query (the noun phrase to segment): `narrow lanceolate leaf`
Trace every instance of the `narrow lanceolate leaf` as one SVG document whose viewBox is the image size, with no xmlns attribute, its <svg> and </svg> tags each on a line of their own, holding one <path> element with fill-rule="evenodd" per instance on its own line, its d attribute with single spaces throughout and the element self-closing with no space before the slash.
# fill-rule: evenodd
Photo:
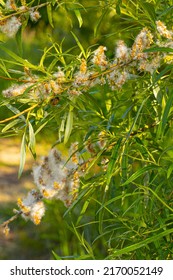
<svg viewBox="0 0 173 280">
<path fill-rule="evenodd" d="M 52 28 L 54 28 L 53 19 L 52 11 L 52 7 L 51 4 L 48 4 L 47 7 L 47 13 L 49 22 Z"/>
<path fill-rule="evenodd" d="M 29 62 L 25 59 L 22 58 L 16 54 L 12 51 L 0 44 L 0 49 L 1 49 L 16 61 L 20 63 L 20 64 L 35 70 L 37 69 L 37 66 L 34 65 Z"/>
<path fill-rule="evenodd" d="M 119 255 L 125 254 L 138 249 L 142 247 L 148 246 L 146 245 L 150 243 L 151 243 L 157 240 L 161 239 L 165 236 L 169 236 L 168 235 L 173 233 L 173 228 L 171 229 L 169 229 L 162 232 L 158 234 L 144 240 L 139 242 L 132 245 L 119 250 L 114 251 L 111 256 L 112 257 L 121 256 Z"/>
<path fill-rule="evenodd" d="M 25 132 L 22 138 L 21 146 L 20 155 L 20 162 L 18 174 L 18 178 L 20 178 L 24 168 L 26 157 L 26 135 Z"/>
<path fill-rule="evenodd" d="M 62 258 L 53 251 L 52 252 L 52 253 L 54 257 L 55 260 L 62 260 Z"/>
<path fill-rule="evenodd" d="M 153 82 L 156 83 L 162 78 L 163 78 L 165 74 L 165 77 L 167 74 L 168 76 L 173 67 L 173 65 L 169 65 L 167 66 L 154 78 Z"/>
<path fill-rule="evenodd" d="M 22 57 L 23 56 L 23 52 L 22 37 L 22 29 L 21 29 L 17 32 L 16 36 L 16 40 L 18 48 L 19 55 Z"/>
<path fill-rule="evenodd" d="M 163 52 L 170 53 L 171 52 L 172 53 L 173 52 L 173 48 L 165 47 L 154 47 L 144 50 L 144 52 Z"/>
<path fill-rule="evenodd" d="M 71 31 L 72 34 L 76 42 L 82 53 L 85 59 L 86 57 L 87 59 L 86 53 L 85 55 L 85 51 L 82 45 L 75 34 Z"/>
<path fill-rule="evenodd" d="M 77 9 L 74 10 L 74 11 L 79 23 L 79 27 L 81 27 L 83 23 L 83 21 L 80 11 Z"/>
<path fill-rule="evenodd" d="M 73 111 L 74 107 L 70 105 L 69 113 L 68 113 L 66 125 L 65 130 L 64 140 L 64 144 L 66 144 L 68 141 L 71 134 L 72 129 L 73 125 Z"/>
<path fill-rule="evenodd" d="M 167 178 L 168 180 L 173 170 L 173 162 L 169 167 L 167 173 Z"/>
<path fill-rule="evenodd" d="M 117 158 L 118 158 L 120 146 L 122 141 L 122 138 L 120 138 L 117 142 L 112 151 L 111 157 L 109 163 L 108 162 L 107 173 L 107 187 L 109 186 L 112 176 L 113 175 L 116 162 Z"/>
<path fill-rule="evenodd" d="M 2 133 L 3 133 L 14 127 L 21 122 L 21 119 L 15 119 L 15 120 L 9 123 L 2 129 Z"/>
<path fill-rule="evenodd" d="M 21 111 L 20 111 L 15 107 L 10 104 L 6 104 L 6 107 L 10 110 L 16 115 L 21 113 Z M 21 118 L 24 122 L 25 121 L 25 117 L 22 115 L 20 115 L 20 120 Z"/>
<path fill-rule="evenodd" d="M 147 166 L 146 166 L 142 168 L 137 171 L 129 178 L 122 184 L 122 186 L 126 185 L 130 183 L 131 183 L 140 176 L 146 173 L 147 171 L 154 170 L 161 168 L 160 166 L 154 165 L 149 165 Z"/>
<path fill-rule="evenodd" d="M 35 159 L 36 156 L 35 147 L 35 136 L 33 128 L 30 122 L 28 123 L 29 131 L 29 144 L 28 145 L 31 152 Z"/>
<path fill-rule="evenodd" d="M 122 0 L 118 0 L 117 4 L 116 5 L 116 13 L 119 15 L 121 15 L 121 10 Z"/>
<path fill-rule="evenodd" d="M 148 18 L 154 22 L 155 22 L 156 18 L 155 7 L 154 5 L 150 3 L 146 3 L 146 1 L 141 0 L 140 3 L 140 4 L 142 7 L 144 11 Z"/>
<path fill-rule="evenodd" d="M 98 31 L 98 30 L 104 18 L 109 10 L 110 9 L 105 9 L 105 10 L 100 17 L 97 22 L 94 28 L 94 35 L 96 38 Z"/>
<path fill-rule="evenodd" d="M 172 106 L 173 100 L 173 92 L 171 91 L 165 107 L 161 121 L 158 128 L 157 137 L 159 137 L 164 134 L 164 132 L 168 119 L 170 111 Z"/>
</svg>

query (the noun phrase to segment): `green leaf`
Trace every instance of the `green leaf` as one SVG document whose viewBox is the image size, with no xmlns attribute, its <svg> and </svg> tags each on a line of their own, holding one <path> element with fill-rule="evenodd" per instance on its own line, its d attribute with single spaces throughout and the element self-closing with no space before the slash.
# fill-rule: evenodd
<svg viewBox="0 0 173 280">
<path fill-rule="evenodd" d="M 96 37 L 98 32 L 98 30 L 101 24 L 103 19 L 106 15 L 108 11 L 108 9 L 106 9 L 102 14 L 96 24 L 94 28 L 94 37 Z"/>
<path fill-rule="evenodd" d="M 158 138 L 162 136 L 164 133 L 165 128 L 167 123 L 169 114 L 172 106 L 173 100 L 173 93 L 171 90 L 170 95 L 166 103 L 166 104 L 163 114 L 161 121 L 158 128 L 157 135 Z"/>
<path fill-rule="evenodd" d="M 163 52 L 170 53 L 171 52 L 172 53 L 173 52 L 173 48 L 165 47 L 154 47 L 144 50 L 144 52 Z"/>
<path fill-rule="evenodd" d="M 0 49 L 1 49 L 16 61 L 20 63 L 22 65 L 29 68 L 37 70 L 37 67 L 29 62 L 27 60 L 20 57 L 13 52 L 2 45 L 0 43 Z"/>
<path fill-rule="evenodd" d="M 138 110 L 133 122 L 127 135 L 126 142 L 128 138 L 129 138 L 132 131 L 140 115 L 140 113 L 144 105 L 149 98 L 151 96 L 146 97 L 142 102 L 141 105 Z"/>
<path fill-rule="evenodd" d="M 18 48 L 19 55 L 22 57 L 23 56 L 23 52 L 22 39 L 22 29 L 20 28 L 16 35 L 16 38 L 15 36 Z"/>
<path fill-rule="evenodd" d="M 155 7 L 153 4 L 149 3 L 148 3 L 145 1 L 141 0 L 140 3 L 140 4 L 142 7 L 145 13 L 148 17 L 148 18 L 154 22 L 155 22 L 156 18 L 156 14 L 155 10 L 154 6 Z"/>
<path fill-rule="evenodd" d="M 138 249 L 142 247 L 148 246 L 146 245 L 150 243 L 151 243 L 164 237 L 165 236 L 166 236 L 173 233 L 173 227 L 172 229 L 166 230 L 165 231 L 153 236 L 149 238 L 145 239 L 144 240 L 129 246 L 119 250 L 115 250 L 111 255 L 111 257 L 115 257 L 119 256 L 123 254 L 125 254 Z"/>
<path fill-rule="evenodd" d="M 66 125 L 65 130 L 64 139 L 64 143 L 65 145 L 68 141 L 71 134 L 72 129 L 73 125 L 73 110 L 74 108 L 71 104 L 70 106 L 69 113 L 68 113 Z"/>
<path fill-rule="evenodd" d="M 51 0 L 52 5 L 54 6 L 57 2 L 57 0 Z"/>
<path fill-rule="evenodd" d="M 120 8 L 122 4 L 122 0 L 118 0 L 117 4 L 116 5 L 116 13 L 119 15 L 121 15 L 121 9 Z"/>
<path fill-rule="evenodd" d="M 47 69 L 49 73 L 50 73 L 57 64 L 57 63 L 60 59 L 61 58 L 57 57 L 56 58 L 52 60 L 52 61 L 49 65 Z"/>
<path fill-rule="evenodd" d="M 28 146 L 31 152 L 34 157 L 35 158 L 36 158 L 35 145 L 36 141 L 35 140 L 35 136 L 33 128 L 30 122 L 28 122 L 29 134 L 29 142 Z"/>
<path fill-rule="evenodd" d="M 49 52 L 53 47 L 52 45 L 50 48 L 46 48 L 48 47 L 44 48 L 43 56 L 42 54 L 42 56 L 40 60 L 39 67 L 44 69 L 44 62 Z"/>
<path fill-rule="evenodd" d="M 47 121 L 46 121 L 41 125 L 39 125 L 39 128 L 35 131 L 35 135 L 36 135 L 46 126 L 49 121 L 48 119 Z"/>
<path fill-rule="evenodd" d="M 123 138 L 119 138 L 116 144 L 112 150 L 112 152 L 109 163 L 108 164 L 106 178 L 107 176 L 107 187 L 109 186 L 112 176 L 114 172 L 114 168 L 116 163 L 117 158 L 118 158 L 120 146 Z"/>
<path fill-rule="evenodd" d="M 157 18 L 157 20 L 161 18 L 170 12 L 172 13 L 173 6 L 170 7 L 169 5 L 169 8 L 163 10 L 163 12 L 161 12 Z"/>
<path fill-rule="evenodd" d="M 82 208 L 80 212 L 80 214 L 77 220 L 76 224 L 78 225 L 85 214 L 87 209 L 88 209 L 88 205 L 89 207 L 91 196 L 89 199 L 85 200 Z"/>
<path fill-rule="evenodd" d="M 52 28 L 54 28 L 53 19 L 52 12 L 52 8 L 51 4 L 48 4 L 47 7 L 47 13 L 49 22 Z"/>
<path fill-rule="evenodd" d="M 62 260 L 60 256 L 58 255 L 53 251 L 52 252 L 52 253 L 54 257 L 55 260 Z"/>
<path fill-rule="evenodd" d="M 80 11 L 77 9 L 75 9 L 74 11 L 79 23 L 79 24 L 80 29 L 83 23 L 83 21 Z"/>
<path fill-rule="evenodd" d="M 10 74 L 9 74 L 7 69 L 3 61 L 1 59 L 0 61 L 0 67 L 7 76 L 7 77 L 11 78 Z"/>
<path fill-rule="evenodd" d="M 101 155 L 104 151 L 104 149 L 103 149 L 97 153 L 97 155 L 91 162 L 85 171 L 86 175 L 89 171 L 97 161 Z"/>
<path fill-rule="evenodd" d="M 20 162 L 18 174 L 18 178 L 20 178 L 24 168 L 26 157 L 26 135 L 24 132 L 22 139 L 20 153 Z"/>
<path fill-rule="evenodd" d="M 6 107 L 14 113 L 15 115 L 20 113 L 22 112 L 15 107 L 10 104 L 6 104 Z M 19 118 L 23 120 L 25 123 L 25 117 L 22 115 L 20 115 Z"/>
<path fill-rule="evenodd" d="M 157 83 L 163 76 L 171 70 L 173 69 L 173 65 L 169 65 L 167 66 L 154 78 L 153 83 Z"/>
<path fill-rule="evenodd" d="M 167 179 L 169 179 L 171 174 L 173 170 L 173 162 L 169 167 L 167 173 Z"/>
<path fill-rule="evenodd" d="M 2 130 L 2 134 L 3 133 L 7 131 L 11 128 L 15 126 L 15 125 L 20 123 L 21 121 L 21 119 L 16 119 L 6 125 Z"/>
<path fill-rule="evenodd" d="M 72 34 L 75 40 L 83 55 L 86 60 L 87 58 L 87 57 L 84 49 L 80 42 L 74 33 L 71 31 Z"/>
<path fill-rule="evenodd" d="M 132 182 L 140 176 L 144 174 L 144 173 L 148 171 L 158 169 L 162 167 L 155 165 L 149 165 L 147 166 L 146 166 L 138 170 L 129 178 L 122 184 L 120 185 L 124 186 Z"/>
</svg>

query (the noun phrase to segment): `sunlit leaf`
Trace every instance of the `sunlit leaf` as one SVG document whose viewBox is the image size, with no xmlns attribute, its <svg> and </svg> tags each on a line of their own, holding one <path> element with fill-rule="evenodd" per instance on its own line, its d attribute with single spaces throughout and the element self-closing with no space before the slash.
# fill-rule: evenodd
<svg viewBox="0 0 173 280">
<path fill-rule="evenodd" d="M 26 157 L 26 135 L 24 132 L 22 139 L 20 153 L 20 162 L 18 174 L 18 178 L 20 178 L 22 174 L 24 168 Z"/>
<path fill-rule="evenodd" d="M 53 256 L 55 260 L 62 260 L 62 258 L 53 251 L 52 252 Z"/>
<path fill-rule="evenodd" d="M 37 67 L 29 62 L 25 59 L 22 58 L 16 54 L 12 51 L 8 49 L 1 44 L 0 45 L 0 49 L 1 49 L 16 61 L 20 63 L 22 65 L 29 68 L 33 69 L 37 69 Z"/>
<path fill-rule="evenodd" d="M 172 173 L 173 169 L 173 164 L 171 164 L 168 169 L 167 174 L 167 179 L 169 179 Z"/>
<path fill-rule="evenodd" d="M 173 48 L 165 47 L 154 47 L 146 49 L 143 51 L 147 53 L 150 52 L 163 52 L 170 53 L 171 52 L 172 53 L 173 52 Z"/>
<path fill-rule="evenodd" d="M 51 4 L 49 4 L 47 5 L 47 9 L 48 19 L 50 24 L 52 28 L 54 28 L 53 19 L 52 11 L 52 7 Z"/>
<path fill-rule="evenodd" d="M 173 233 L 173 228 L 171 229 L 169 229 L 162 232 L 154 235 L 155 236 L 150 237 L 139 242 L 129 246 L 126 246 L 125 248 L 118 250 L 114 250 L 113 254 L 112 252 L 112 257 L 121 256 L 119 255 L 126 254 L 135 250 L 139 249 L 139 248 L 147 246 L 147 244 L 149 244 L 157 240 L 159 240 L 168 235 Z"/>
<path fill-rule="evenodd" d="M 140 4 L 144 10 L 146 15 L 148 16 L 148 18 L 154 22 L 155 22 L 156 18 L 155 6 L 151 3 L 146 3 L 148 2 L 144 1 L 141 0 L 140 3 Z"/>
<path fill-rule="evenodd" d="M 28 145 L 30 150 L 31 150 L 32 154 L 34 157 L 34 158 L 36 157 L 35 146 L 36 141 L 35 140 L 35 136 L 33 128 L 30 122 L 28 122 L 29 134 L 29 141 Z"/>
<path fill-rule="evenodd" d="M 164 110 L 161 121 L 158 127 L 157 136 L 158 137 L 159 137 L 164 134 L 164 131 L 167 123 L 171 108 L 172 108 L 173 98 L 173 96 L 172 91 L 169 93 L 169 97 L 166 103 L 165 109 Z"/>
<path fill-rule="evenodd" d="M 83 23 L 83 21 L 80 11 L 77 9 L 74 10 L 74 11 L 79 23 L 79 27 L 81 27 Z"/>
<path fill-rule="evenodd" d="M 3 133 L 16 126 L 17 124 L 21 123 L 21 119 L 16 119 L 10 122 L 2 129 L 2 133 Z"/>
<path fill-rule="evenodd" d="M 136 180 L 137 178 L 144 174 L 148 171 L 158 170 L 158 169 L 162 167 L 155 165 L 149 165 L 147 166 L 146 166 L 138 170 L 129 178 L 121 185 L 124 186 L 129 184 Z"/>
<path fill-rule="evenodd" d="M 102 14 L 98 20 L 94 28 L 94 36 L 96 37 L 100 26 L 103 21 L 103 20 L 106 15 L 108 11 L 108 9 L 107 9 L 105 10 L 104 10 Z"/>
<path fill-rule="evenodd" d="M 22 29 L 19 29 L 19 30 L 16 35 L 16 40 L 18 48 L 19 55 L 22 57 L 23 55 L 23 48 L 22 33 Z"/>
<path fill-rule="evenodd" d="M 82 45 L 76 35 L 71 31 L 72 34 L 76 42 L 82 53 L 85 59 L 86 57 L 87 59 L 85 51 Z"/>
<path fill-rule="evenodd" d="M 112 176 L 115 170 L 114 170 L 116 162 L 117 159 L 119 155 L 119 151 L 122 140 L 122 138 L 119 138 L 117 142 L 112 150 L 112 153 L 108 164 L 106 178 L 107 176 L 107 186 L 109 186 Z"/>
<path fill-rule="evenodd" d="M 68 113 L 65 129 L 64 139 L 64 143 L 65 145 L 68 141 L 71 134 L 71 133 L 73 126 L 73 114 L 74 116 L 73 109 L 74 109 L 73 106 L 70 105 L 69 113 Z"/>
</svg>

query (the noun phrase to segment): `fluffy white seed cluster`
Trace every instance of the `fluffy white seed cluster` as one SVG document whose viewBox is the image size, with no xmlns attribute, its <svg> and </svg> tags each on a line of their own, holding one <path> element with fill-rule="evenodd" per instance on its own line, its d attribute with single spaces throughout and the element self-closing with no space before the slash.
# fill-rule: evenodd
<svg viewBox="0 0 173 280">
<path fill-rule="evenodd" d="M 114 62 L 115 64 L 120 61 L 121 62 L 125 61 L 123 62 L 127 63 L 130 59 L 130 48 L 128 48 L 123 40 L 119 40 L 117 43 L 117 46 L 115 52 L 115 60 Z"/>
<path fill-rule="evenodd" d="M 33 170 L 33 174 L 35 183 L 43 196 L 48 199 L 55 198 L 63 201 L 66 206 L 70 205 L 76 196 L 79 186 L 79 174 L 77 170 L 78 165 L 78 161 L 76 157 L 74 159 L 74 155 L 66 164 L 66 159 L 62 157 L 60 153 L 56 149 L 52 149 L 49 154 L 48 157 L 44 157 L 42 164 L 34 167 Z"/>
<path fill-rule="evenodd" d="M 42 200 L 41 202 L 41 197 L 39 193 L 35 190 L 31 190 L 28 194 L 27 197 L 22 200 L 19 198 L 17 202 L 17 203 L 19 207 L 22 212 L 22 217 L 27 220 L 29 219 L 34 222 L 34 224 L 38 225 L 40 222 L 45 213 L 45 206 L 43 202 Z"/>
<path fill-rule="evenodd" d="M 32 87 L 27 91 L 30 99 L 36 98 L 47 99 L 51 95 L 55 96 L 64 92 L 70 95 L 79 95 L 96 85 L 103 85 L 107 83 L 113 91 L 121 89 L 124 84 L 131 78 L 136 77 L 135 72 L 148 72 L 151 74 L 158 69 L 163 61 L 167 63 L 172 63 L 173 59 L 171 53 L 157 52 L 144 52 L 144 50 L 148 49 L 155 43 L 156 46 L 168 47 L 173 48 L 172 31 L 169 31 L 163 22 L 157 20 L 156 24 L 158 33 L 154 35 L 151 32 L 147 27 L 143 28 L 137 36 L 131 48 L 127 47 L 123 40 L 119 40 L 115 49 L 114 58 L 110 63 L 104 52 L 108 49 L 104 46 L 99 46 L 93 53 L 91 58 L 88 62 L 84 59 L 81 59 L 79 69 L 69 78 L 69 70 L 66 74 L 62 69 L 58 68 L 58 71 L 52 74 L 52 77 L 39 83 L 39 78 L 33 78 L 32 86 L 31 84 L 20 86 L 14 85 L 1 93 L 6 97 L 16 96 L 22 94 L 30 86 Z M 11 18 L 12 21 L 17 19 Z M 34 13 L 38 11 L 33 11 Z"/>
<path fill-rule="evenodd" d="M 23 17 L 19 16 L 21 15 L 17 16 L 14 14 L 19 11 L 23 13 L 29 13 L 29 14 L 31 21 L 36 22 L 41 18 L 41 16 L 38 10 L 34 8 L 28 8 L 25 1 L 21 1 L 21 3 L 22 5 L 18 7 L 15 0 L 7 0 L 5 4 L 5 14 L 2 14 L 1 12 L 0 19 L 0 31 L 6 35 L 7 37 L 11 38 L 15 36 L 22 24 L 21 19 Z M 12 14 L 11 12 L 13 11 L 13 13 Z M 11 14 L 8 13 L 10 12 L 11 13 Z M 8 16 L 8 18 L 5 17 Z"/>
<path fill-rule="evenodd" d="M 30 99 L 37 99 L 39 98 L 44 99 L 50 96 L 51 95 L 55 95 L 59 94 L 63 91 L 62 84 L 65 80 L 65 76 L 63 72 L 64 71 L 58 70 L 60 71 L 56 72 L 52 75 L 54 79 L 51 79 L 48 81 L 39 82 L 39 78 L 36 76 L 30 77 L 26 77 L 25 79 L 25 83 L 20 84 L 22 85 L 15 84 L 5 90 L 2 91 L 2 95 L 7 98 L 19 96 L 27 92 L 27 95 L 28 93 Z"/>
<path fill-rule="evenodd" d="M 88 87 L 89 89 L 91 81 L 89 80 L 89 76 L 90 74 L 87 68 L 87 64 L 85 59 L 82 59 L 81 62 L 79 70 L 76 74 L 75 72 L 74 79 L 74 81 L 72 85 L 72 91 L 71 88 L 68 92 L 69 94 L 78 95 L 82 93 L 80 90 L 80 87 L 83 87 L 85 85 L 86 89 Z M 74 92 L 75 90 L 76 92 L 76 93 Z"/>
<path fill-rule="evenodd" d="M 4 97 L 9 97 L 7 98 L 18 96 L 24 93 L 27 89 L 28 88 L 31 86 L 35 85 L 34 84 L 30 82 L 28 82 L 28 83 L 20 85 L 16 84 L 13 85 L 7 89 L 2 91 L 2 93 Z"/>
<path fill-rule="evenodd" d="M 32 9 L 30 9 L 29 13 L 31 21 L 36 22 L 41 18 L 41 16 L 38 10 Z"/>
<path fill-rule="evenodd" d="M 17 8 L 15 1 L 16 0 L 7 0 L 5 6 L 7 10 L 16 10 Z"/>
<path fill-rule="evenodd" d="M 20 19 L 15 16 L 12 16 L 12 17 L 0 22 L 0 31 L 10 38 L 15 36 L 21 25 Z"/>
<path fill-rule="evenodd" d="M 143 52 L 145 48 L 146 49 L 150 47 L 150 46 L 153 42 L 153 36 L 149 30 L 147 29 L 149 28 L 143 28 L 139 34 L 137 36 L 132 47 L 131 51 L 131 55 L 132 59 L 136 60 L 137 59 L 147 59 L 147 54 Z"/>
<path fill-rule="evenodd" d="M 38 189 L 39 190 L 33 190 L 28 193 L 27 197 L 23 199 L 23 200 L 19 198 L 17 203 L 22 213 L 22 215 L 25 219 L 29 219 L 37 225 L 41 220 L 45 213 L 45 207 L 42 198 L 51 199 L 57 199 L 62 201 L 66 207 L 69 207 L 76 198 L 77 198 L 79 186 L 80 185 L 79 178 L 81 174 L 78 170 L 81 163 L 78 156 L 76 152 L 77 147 L 77 143 L 72 143 L 70 150 L 70 155 L 69 160 L 61 155 L 59 151 L 55 149 L 51 149 L 48 156 L 43 157 L 42 163 L 33 167 L 33 173 L 34 181 Z"/>
<path fill-rule="evenodd" d="M 94 55 L 92 60 L 93 64 L 97 65 L 101 67 L 103 68 L 101 69 L 104 69 L 108 62 L 107 63 L 107 59 L 105 53 L 105 51 L 108 49 L 104 46 L 99 46 L 98 49 L 97 48 L 94 52 Z"/>
<path fill-rule="evenodd" d="M 173 39 L 173 32 L 168 30 L 165 24 L 159 20 L 160 21 L 156 21 L 156 25 L 157 29 L 161 36 L 162 36 L 168 39 Z"/>
</svg>

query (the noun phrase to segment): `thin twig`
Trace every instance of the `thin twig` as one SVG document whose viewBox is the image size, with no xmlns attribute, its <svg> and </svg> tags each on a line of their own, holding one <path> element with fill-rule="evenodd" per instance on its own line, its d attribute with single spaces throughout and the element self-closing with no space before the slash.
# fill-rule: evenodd
<svg viewBox="0 0 173 280">
<path fill-rule="evenodd" d="M 13 116 L 0 121 L 0 124 L 10 121 L 26 113 L 30 111 L 38 106 L 38 104 L 34 104 L 34 105 L 29 108 L 28 108 L 21 112 Z"/>
<path fill-rule="evenodd" d="M 20 82 L 25 83 L 29 83 L 32 81 L 28 80 L 23 80 L 16 78 L 10 77 L 0 76 L 0 79 L 2 79 L 6 80 Z"/>
<path fill-rule="evenodd" d="M 18 211 L 17 213 L 6 221 L 1 224 L 0 223 L 0 227 L 4 227 L 4 228 L 8 226 L 9 224 L 10 223 L 17 219 L 22 213 L 22 211 Z"/>
<path fill-rule="evenodd" d="M 25 5 L 25 9 L 21 10 L 19 10 L 16 12 L 5 16 L 1 18 L 0 17 L 0 22 L 12 17 L 12 16 L 16 16 L 27 12 L 32 9 L 38 9 L 51 4 L 51 2 L 45 2 L 47 3 L 42 3 L 42 4 L 29 8 L 26 6 Z"/>
</svg>

